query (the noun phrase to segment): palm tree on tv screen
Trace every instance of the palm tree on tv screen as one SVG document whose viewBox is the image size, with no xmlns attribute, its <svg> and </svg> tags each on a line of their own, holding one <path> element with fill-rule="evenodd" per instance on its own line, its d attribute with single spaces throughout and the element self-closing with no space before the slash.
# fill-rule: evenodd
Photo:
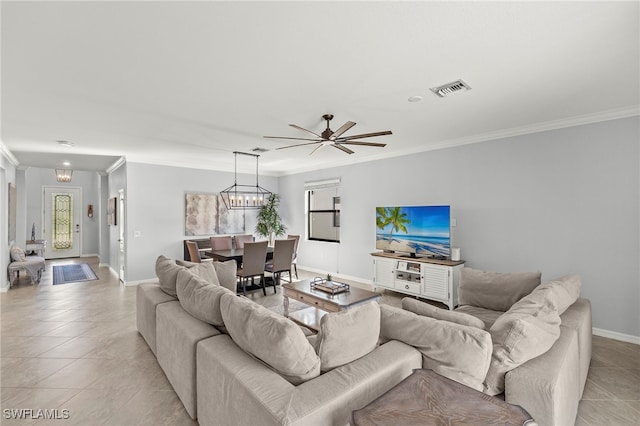
<svg viewBox="0 0 640 426">
<path fill-rule="evenodd" d="M 382 232 L 389 223 L 387 213 L 387 208 L 383 207 L 377 207 L 376 210 L 376 225 Z"/>
<path fill-rule="evenodd" d="M 393 232 L 402 231 L 400 232 L 409 233 L 405 225 L 410 223 L 410 219 L 407 219 L 407 214 L 402 212 L 400 207 L 396 207 L 392 208 L 386 208 L 386 217 L 385 219 L 386 223 L 391 225 L 389 236 L 390 244 L 392 241 Z"/>
</svg>

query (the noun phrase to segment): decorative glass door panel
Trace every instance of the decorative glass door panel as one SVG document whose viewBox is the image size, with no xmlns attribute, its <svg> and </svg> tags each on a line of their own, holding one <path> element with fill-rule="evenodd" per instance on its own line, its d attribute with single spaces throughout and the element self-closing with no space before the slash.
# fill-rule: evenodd
<svg viewBox="0 0 640 426">
<path fill-rule="evenodd" d="M 54 249 L 63 250 L 72 248 L 73 244 L 73 233 L 72 229 L 73 219 L 73 209 L 72 211 L 73 202 L 72 197 L 68 194 L 53 194 L 52 201 L 53 221 L 52 225 L 53 233 L 53 245 Z"/>
</svg>

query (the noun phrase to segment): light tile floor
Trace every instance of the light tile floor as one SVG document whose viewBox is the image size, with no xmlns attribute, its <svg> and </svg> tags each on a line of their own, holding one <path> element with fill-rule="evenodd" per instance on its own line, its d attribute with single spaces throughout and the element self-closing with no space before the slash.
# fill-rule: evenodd
<svg viewBox="0 0 640 426">
<path fill-rule="evenodd" d="M 97 258 L 47 261 L 47 269 L 40 284 L 33 287 L 24 273 L 16 286 L 0 296 L 0 425 L 56 424 L 61 425 L 197 425 L 187 414 L 142 337 L 137 332 L 135 324 L 135 287 L 123 287 L 108 268 L 98 266 Z M 592 362 L 583 399 L 580 403 L 577 425 L 640 425 L 640 346 L 594 336 Z M 52 265 L 89 262 L 100 280 L 52 286 Z M 58 410 L 57 415 L 62 418 L 68 413 L 69 419 L 47 420 L 18 420 L 7 418 L 10 409 L 32 409 L 35 417 L 38 409 Z M 281 290 L 275 296 L 271 287 L 266 298 L 260 291 L 249 293 L 252 299 L 275 311 L 282 311 Z M 383 294 L 382 302 L 398 306 L 402 296 L 388 292 Z M 300 278 L 310 278 L 312 274 L 300 271 Z"/>
</svg>

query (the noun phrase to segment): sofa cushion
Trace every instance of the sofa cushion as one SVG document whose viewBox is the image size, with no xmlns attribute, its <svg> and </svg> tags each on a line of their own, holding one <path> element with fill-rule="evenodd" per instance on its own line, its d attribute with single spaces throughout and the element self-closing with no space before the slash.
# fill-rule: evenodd
<svg viewBox="0 0 640 426">
<path fill-rule="evenodd" d="M 321 362 L 321 371 L 328 371 L 332 369 L 351 362 L 369 353 L 377 346 L 380 332 L 380 309 L 377 302 L 370 302 L 344 311 L 328 313 L 321 318 L 319 331 L 315 340 L 315 348 Z"/>
<path fill-rule="evenodd" d="M 488 331 L 494 323 L 504 312 L 502 311 L 495 311 L 479 307 L 467 305 L 458 306 L 455 310 L 455 312 L 463 313 L 474 317 L 480 320 L 484 323 L 484 329 Z"/>
<path fill-rule="evenodd" d="M 178 272 L 176 288 L 179 301 L 184 310 L 196 318 L 200 320 L 215 326 L 223 326 L 224 322 L 222 316 L 220 306 L 220 299 L 223 294 L 230 293 L 230 291 L 221 286 L 209 283 L 192 272 L 193 268 L 188 269 L 184 269 Z"/>
<path fill-rule="evenodd" d="M 162 303 L 177 301 L 174 297 L 170 296 L 160 289 L 160 285 L 156 283 L 142 283 L 137 286 L 136 293 L 136 324 L 139 332 L 145 340 L 154 354 L 156 356 L 156 316 L 157 306 Z"/>
<path fill-rule="evenodd" d="M 489 331 L 493 342 L 493 352 L 490 366 L 485 381 L 484 392 L 490 395 L 497 395 L 504 391 L 505 374 L 527 361 L 544 353 L 550 348 L 560 335 L 560 318 L 554 304 L 553 295 L 550 289 L 544 289 L 526 296 L 516 303 L 504 314 L 498 318 Z"/>
<path fill-rule="evenodd" d="M 161 289 L 166 293 L 174 297 L 177 297 L 176 284 L 177 275 L 179 271 L 185 269 L 183 266 L 179 266 L 173 260 L 162 255 L 159 255 L 156 261 L 155 270 Z"/>
<path fill-rule="evenodd" d="M 541 272 L 524 272 L 510 273 L 488 272 L 465 267 L 461 269 L 458 292 L 458 301 L 460 305 L 472 305 L 496 311 L 508 311 L 512 305 L 523 297 L 531 293 L 541 283 Z"/>
<path fill-rule="evenodd" d="M 14 245 L 10 248 L 10 256 L 12 261 L 15 261 L 22 262 L 26 261 L 26 255 L 24 251 L 21 247 Z"/>
<path fill-rule="evenodd" d="M 487 331 L 450 322 L 418 315 L 412 312 L 386 305 L 380 305 L 381 315 L 381 326 L 380 335 L 382 343 L 391 340 L 398 340 L 416 348 L 423 354 L 423 368 L 431 369 L 439 374 L 477 390 L 483 390 L 483 381 L 490 365 L 492 348 L 490 335 Z"/>
<path fill-rule="evenodd" d="M 422 302 L 409 297 L 402 298 L 402 309 L 421 315 L 440 320 L 444 320 L 467 326 L 485 329 L 485 323 L 480 319 L 468 314 L 461 312 L 450 311 L 446 309 L 442 309 L 425 302 Z"/>
<path fill-rule="evenodd" d="M 568 275 L 549 281 L 545 282 L 538 286 L 534 291 L 540 291 L 546 289 L 550 289 L 554 297 L 554 301 L 559 314 L 561 315 L 579 298 L 581 287 L 581 280 L 579 275 Z"/>
<path fill-rule="evenodd" d="M 267 309 L 243 297 L 228 292 L 221 297 L 221 306 L 222 316 L 229 334 L 235 343 L 241 348 L 266 364 L 291 383 L 296 385 L 318 376 L 320 372 L 320 359 L 300 328 L 290 320 Z"/>
<path fill-rule="evenodd" d="M 237 262 L 234 260 L 227 260 L 229 261 L 222 262 L 216 261 L 212 262 L 218 277 L 221 286 L 226 288 L 235 293 L 236 293 L 237 289 Z"/>
</svg>

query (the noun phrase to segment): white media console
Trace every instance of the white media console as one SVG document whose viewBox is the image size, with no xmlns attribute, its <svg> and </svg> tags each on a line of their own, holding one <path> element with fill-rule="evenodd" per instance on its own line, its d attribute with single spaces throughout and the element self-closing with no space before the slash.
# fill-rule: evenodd
<svg viewBox="0 0 640 426">
<path fill-rule="evenodd" d="M 373 285 L 374 289 L 380 287 L 398 292 L 441 302 L 445 304 L 452 310 L 457 304 L 457 290 L 459 273 L 465 261 L 459 261 L 439 260 L 421 257 L 412 258 L 394 253 L 377 252 L 371 253 L 374 263 L 374 276 Z"/>
</svg>

